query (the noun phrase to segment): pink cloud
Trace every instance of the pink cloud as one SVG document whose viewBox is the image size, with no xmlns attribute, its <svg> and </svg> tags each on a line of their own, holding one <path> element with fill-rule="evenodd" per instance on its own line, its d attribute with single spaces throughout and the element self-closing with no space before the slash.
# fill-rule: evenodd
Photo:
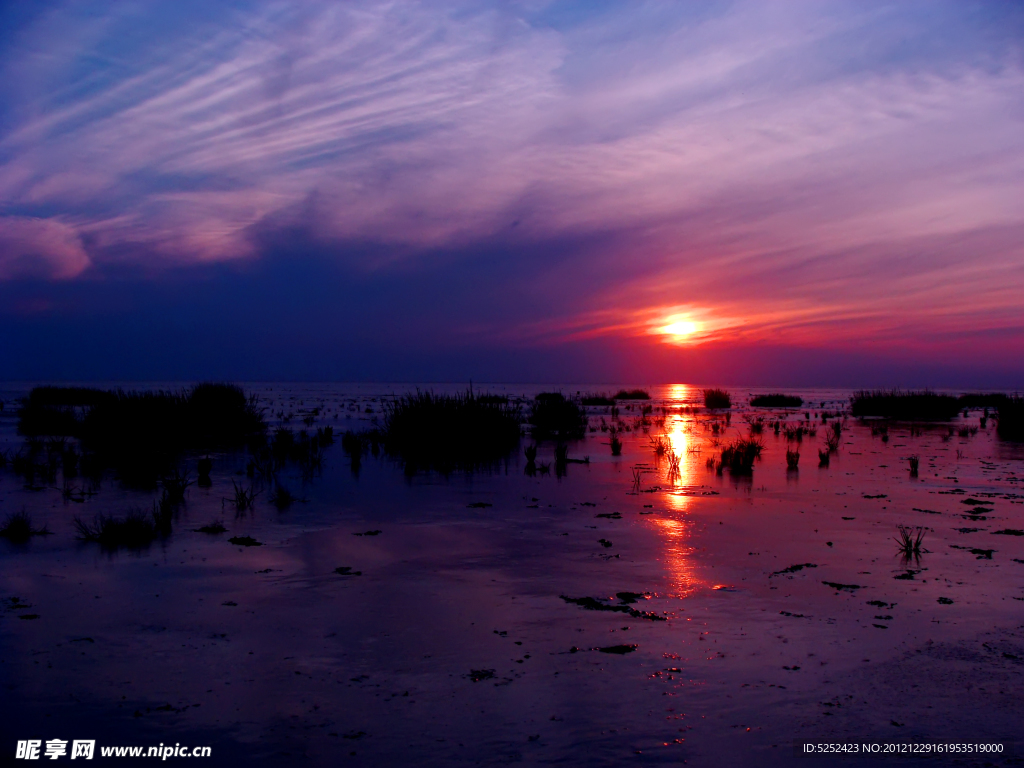
<svg viewBox="0 0 1024 768">
<path fill-rule="evenodd" d="M 89 266 L 90 260 L 83 247 L 80 237 L 74 228 L 58 220 L 8 216 L 0 218 L 0 279 L 27 278 L 68 279 L 78 276 Z"/>
</svg>

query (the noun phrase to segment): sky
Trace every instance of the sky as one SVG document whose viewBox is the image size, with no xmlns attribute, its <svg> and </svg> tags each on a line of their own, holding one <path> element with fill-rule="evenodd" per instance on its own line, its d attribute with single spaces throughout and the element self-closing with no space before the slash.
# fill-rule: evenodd
<svg viewBox="0 0 1024 768">
<path fill-rule="evenodd" d="M 641 2 L 506 0 L 502 2 L 199 2 L 52 2 L 0 3 L 0 380 L 244 380 L 630 382 L 782 386 L 1024 388 L 1024 5 L 1014 2 Z"/>
</svg>

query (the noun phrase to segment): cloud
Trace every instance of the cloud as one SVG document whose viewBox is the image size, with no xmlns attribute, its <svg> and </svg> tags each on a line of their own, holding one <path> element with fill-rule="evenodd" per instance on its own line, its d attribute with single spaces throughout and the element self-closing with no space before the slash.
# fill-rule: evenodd
<svg viewBox="0 0 1024 768">
<path fill-rule="evenodd" d="M 452 333 L 526 344 L 638 334 L 681 307 L 699 308 L 709 327 L 749 341 L 777 337 L 809 345 L 828 337 L 926 342 L 955 333 L 1007 333 L 1021 311 L 1024 177 L 1024 15 L 1007 6 L 947 2 L 888 5 L 834 2 L 649 4 L 565 14 L 563 3 L 419 4 L 310 0 L 299 5 L 257 1 L 229 4 L 114 3 L 98 14 L 72 2 L 41 14 L 12 37 L 0 64 L 0 209 L 14 220 L 60 222 L 69 258 L 41 257 L 33 274 L 69 278 L 88 265 L 143 264 L 153 280 L 163 267 L 263 258 L 288 237 L 368 272 L 428 269 L 453 258 L 486 265 L 495 247 L 526 274 L 516 289 L 521 308 L 502 304 L 502 315 L 469 318 L 452 304 L 447 322 Z M 4 258 L 0 279 L 24 277 L 31 255 Z M 549 246 L 570 239 L 590 245 L 561 252 Z"/>
<path fill-rule="evenodd" d="M 7 216 L 0 218 L 0 279 L 31 278 L 68 279 L 79 275 L 89 266 L 90 261 L 74 228 L 57 220 Z"/>
</svg>

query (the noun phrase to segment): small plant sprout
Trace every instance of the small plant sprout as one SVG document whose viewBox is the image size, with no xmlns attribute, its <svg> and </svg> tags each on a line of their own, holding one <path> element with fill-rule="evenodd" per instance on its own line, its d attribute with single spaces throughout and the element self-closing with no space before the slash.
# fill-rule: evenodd
<svg viewBox="0 0 1024 768">
<path fill-rule="evenodd" d="M 916 558 L 927 551 L 922 548 L 922 543 L 926 530 L 922 527 L 909 527 L 901 524 L 897 526 L 898 534 L 894 539 L 898 545 L 898 549 L 900 553 L 905 559 Z"/>
<path fill-rule="evenodd" d="M 641 485 L 641 469 L 638 467 L 634 467 L 632 470 L 633 485 L 632 486 L 634 492 L 639 492 Z"/>
<path fill-rule="evenodd" d="M 911 477 L 917 477 L 919 469 L 919 458 L 917 455 L 913 455 L 908 457 L 908 461 L 910 474 Z"/>
<path fill-rule="evenodd" d="M 665 454 L 669 447 L 668 441 L 662 436 L 655 438 L 649 438 L 652 447 L 656 455 L 660 457 Z"/>
<path fill-rule="evenodd" d="M 255 499 L 259 492 L 250 486 L 248 489 L 239 485 L 232 479 L 234 490 L 234 497 L 232 500 L 238 512 L 242 512 L 246 510 L 252 509 Z"/>
<path fill-rule="evenodd" d="M 667 455 L 668 463 L 668 470 L 667 474 L 669 481 L 674 484 L 678 482 L 681 474 L 680 467 L 680 455 L 673 451 L 669 451 Z"/>
<path fill-rule="evenodd" d="M 830 453 L 837 453 L 839 446 L 843 429 L 841 422 L 837 421 L 829 425 L 826 430 L 825 441 L 826 450 Z"/>
<path fill-rule="evenodd" d="M 192 484 L 188 471 L 183 472 L 175 467 L 174 471 L 163 478 L 162 483 L 164 491 L 168 499 L 174 504 L 184 501 L 185 494 L 187 487 Z"/>
</svg>

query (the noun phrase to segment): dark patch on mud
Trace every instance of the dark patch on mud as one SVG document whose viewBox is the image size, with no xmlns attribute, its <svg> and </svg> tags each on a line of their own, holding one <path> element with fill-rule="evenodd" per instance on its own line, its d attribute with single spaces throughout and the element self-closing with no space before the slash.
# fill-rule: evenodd
<svg viewBox="0 0 1024 768">
<path fill-rule="evenodd" d="M 616 596 L 623 604 L 632 604 L 642 599 L 649 599 L 651 593 L 639 593 L 624 591 L 622 592 L 617 592 Z"/>
<path fill-rule="evenodd" d="M 846 584 L 828 581 L 822 581 L 823 584 L 838 591 L 854 591 L 863 588 L 863 585 L 850 584 Z"/>
<path fill-rule="evenodd" d="M 594 649 L 602 653 L 623 655 L 634 651 L 639 647 L 635 644 L 622 644 L 603 647 L 598 647 Z"/>
<path fill-rule="evenodd" d="M 784 569 L 769 574 L 769 578 L 779 575 L 794 573 L 806 568 L 814 568 L 819 567 L 815 564 L 811 563 L 804 563 L 802 564 L 798 564 L 792 565 Z"/>
<path fill-rule="evenodd" d="M 968 551 L 972 554 L 976 556 L 976 559 L 986 559 L 991 560 L 993 553 L 997 550 L 991 549 L 972 548 L 956 545 L 949 545 L 949 547 Z"/>
<path fill-rule="evenodd" d="M 193 530 L 196 532 L 211 534 L 218 534 L 226 532 L 228 530 L 221 522 L 217 521 Z"/>
<path fill-rule="evenodd" d="M 248 547 L 255 546 L 261 546 L 263 544 L 250 536 L 235 536 L 228 539 L 228 542 L 235 545 Z"/>
<path fill-rule="evenodd" d="M 921 570 L 917 570 L 907 569 L 902 573 L 892 577 L 897 580 L 913 580 L 917 574 L 921 572 Z"/>
<path fill-rule="evenodd" d="M 635 610 L 626 605 L 617 605 L 606 603 L 591 597 L 572 598 L 561 594 L 560 598 L 567 603 L 574 604 L 588 610 L 623 613 L 635 618 L 656 621 L 666 621 L 666 618 L 652 612 Z"/>
</svg>

